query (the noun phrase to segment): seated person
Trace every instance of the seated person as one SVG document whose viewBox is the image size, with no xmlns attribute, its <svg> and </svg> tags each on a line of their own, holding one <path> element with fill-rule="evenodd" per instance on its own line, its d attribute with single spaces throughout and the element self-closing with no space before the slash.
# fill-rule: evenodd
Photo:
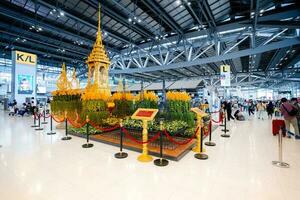
<svg viewBox="0 0 300 200">
<path fill-rule="evenodd" d="M 23 117 L 26 112 L 26 110 L 22 107 L 23 108 L 19 109 L 17 113 L 18 115 Z"/>
<path fill-rule="evenodd" d="M 245 119 L 245 118 L 242 113 L 243 112 L 241 112 L 238 110 L 236 110 L 234 114 L 234 116 L 236 119 L 236 120 L 240 121 L 244 121 Z"/>
<path fill-rule="evenodd" d="M 15 114 L 15 110 L 13 105 L 11 105 L 13 104 L 9 105 L 9 116 L 14 116 Z"/>
</svg>

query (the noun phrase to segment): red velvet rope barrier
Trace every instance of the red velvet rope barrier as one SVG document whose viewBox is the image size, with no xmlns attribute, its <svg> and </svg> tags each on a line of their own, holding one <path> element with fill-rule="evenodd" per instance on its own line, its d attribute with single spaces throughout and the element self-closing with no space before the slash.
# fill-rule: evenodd
<svg viewBox="0 0 300 200">
<path fill-rule="evenodd" d="M 169 134 L 165 129 L 163 133 L 164 133 L 169 140 L 170 141 L 178 145 L 184 145 L 190 143 L 195 137 L 199 129 L 199 128 L 198 126 L 193 136 L 187 140 L 183 142 L 178 142 L 174 139 L 173 138 L 173 137 L 169 135 Z"/>
<path fill-rule="evenodd" d="M 67 120 L 73 127 L 77 128 L 81 128 L 87 124 L 87 122 L 83 122 L 82 124 L 75 124 L 77 123 L 67 118 Z"/>
<path fill-rule="evenodd" d="M 104 128 L 103 128 L 95 124 L 94 122 L 90 121 L 89 120 L 89 124 L 96 129 L 104 132 L 107 132 L 115 130 L 121 126 L 118 125 L 112 127 Z"/>
<path fill-rule="evenodd" d="M 208 125 L 208 130 L 206 132 L 204 128 L 203 129 L 204 133 L 202 134 L 207 136 L 209 134 L 211 127 L 211 125 L 212 121 L 210 121 Z"/>
<path fill-rule="evenodd" d="M 158 132 L 149 140 L 148 138 L 148 141 L 144 142 L 142 142 L 138 140 L 129 134 L 127 130 L 123 127 L 121 128 L 122 130 L 129 139 L 137 143 L 142 144 L 151 143 L 158 139 L 159 135 L 160 137 L 160 132 Z"/>
<path fill-rule="evenodd" d="M 57 119 L 54 115 L 51 115 L 53 120 L 57 122 L 58 123 L 60 123 L 64 121 L 66 119 L 64 118 L 61 120 Z"/>
<path fill-rule="evenodd" d="M 90 121 L 88 123 L 93 127 L 98 130 L 105 132 L 107 132 L 115 130 L 119 128 L 121 126 L 117 125 L 112 127 L 104 128 L 101 127 L 95 124 L 94 122 Z M 73 121 L 69 118 L 67 118 L 67 120 L 73 127 L 77 128 L 81 128 L 87 124 L 87 122 L 84 122 L 81 124 L 79 124 L 74 121 Z M 65 120 L 65 118 L 61 119 L 61 120 L 56 118 L 54 115 L 49 115 L 52 116 L 53 120 L 57 122 L 58 123 L 64 122 Z M 77 114 L 76 119 L 78 119 L 79 118 Z"/>
<path fill-rule="evenodd" d="M 221 123 L 223 119 L 222 118 L 218 121 L 214 121 L 216 120 L 211 119 L 212 122 L 217 123 Z"/>
<path fill-rule="evenodd" d="M 219 121 L 216 121 L 211 118 L 211 121 L 215 123 L 221 123 L 223 120 L 223 114 L 221 113 L 220 112 Z"/>
<path fill-rule="evenodd" d="M 36 119 L 37 121 L 39 117 L 42 117 L 42 114 L 34 114 L 35 121 Z"/>
<path fill-rule="evenodd" d="M 49 116 L 45 116 L 45 118 L 47 118 L 51 117 L 51 114 L 47 115 Z M 41 112 L 41 117 L 44 117 L 44 114 L 42 113 Z"/>
</svg>

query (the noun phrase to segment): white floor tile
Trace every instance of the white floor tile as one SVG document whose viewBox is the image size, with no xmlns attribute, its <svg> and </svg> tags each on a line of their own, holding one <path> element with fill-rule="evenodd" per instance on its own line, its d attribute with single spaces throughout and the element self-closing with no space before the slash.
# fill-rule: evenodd
<svg viewBox="0 0 300 200">
<path fill-rule="evenodd" d="M 89 149 L 80 148 L 85 139 L 74 137 L 69 141 L 60 141 L 64 132 L 59 130 L 57 135 L 50 136 L 46 135 L 47 130 L 36 132 L 30 126 L 32 122 L 32 118 L 10 117 L 1 110 L 0 115 L 0 145 L 4 146 L 0 150 L 0 199 L 15 200 L 80 200 L 84 199 L 91 200 L 101 199 L 110 200 L 161 200 L 202 199 L 261 200 L 288 200 L 299 199 L 300 193 L 300 161 L 299 157 L 300 149 L 300 141 L 284 138 L 284 160 L 292 166 L 288 169 L 283 169 L 272 166 L 272 160 L 277 160 L 278 151 L 277 138 L 271 135 L 271 120 L 259 120 L 255 118 L 242 122 L 236 122 L 232 121 L 228 123 L 230 138 L 222 138 L 220 128 L 213 133 L 213 139 L 218 145 L 214 147 L 205 147 L 209 157 L 207 161 L 195 160 L 192 151 L 178 162 L 170 161 L 170 165 L 164 168 L 157 167 L 151 163 L 141 163 L 136 160 L 138 153 L 126 150 L 129 154 L 129 158 L 122 160 L 116 160 L 113 155 L 118 151 L 117 147 L 95 142 L 93 148 Z M 44 127 L 49 129 L 49 124 Z"/>
</svg>

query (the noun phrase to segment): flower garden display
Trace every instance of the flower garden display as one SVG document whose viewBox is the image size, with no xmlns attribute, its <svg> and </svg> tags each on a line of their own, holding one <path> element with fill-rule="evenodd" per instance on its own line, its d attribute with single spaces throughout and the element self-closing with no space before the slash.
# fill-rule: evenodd
<svg viewBox="0 0 300 200">
<path fill-rule="evenodd" d="M 127 117 L 132 115 L 134 111 L 134 99 L 135 97 L 129 92 L 117 92 L 112 95 L 112 99 L 114 102 L 115 106 L 113 110 L 113 114 L 118 117 L 122 118 Z"/>
<path fill-rule="evenodd" d="M 181 120 L 187 122 L 190 127 L 194 126 L 194 121 L 195 115 L 190 110 L 191 108 L 190 103 L 191 97 L 185 92 L 168 92 L 166 95 L 166 111 L 165 115 L 167 120 Z"/>
<path fill-rule="evenodd" d="M 144 91 L 137 95 L 136 100 L 137 107 L 135 108 L 150 108 L 157 109 L 158 107 L 158 97 L 154 92 L 148 91 Z"/>
<path fill-rule="evenodd" d="M 122 118 L 123 128 L 134 133 L 137 140 L 145 142 L 144 136 L 142 132 L 146 131 L 152 134 L 150 139 L 158 138 L 161 128 L 158 118 L 164 118 L 163 123 L 165 139 L 172 142 L 168 137 L 174 137 L 173 142 L 176 145 L 165 145 L 170 149 L 175 148 L 179 145 L 187 145 L 183 148 L 190 150 L 193 144 L 196 133 L 198 129 L 195 123 L 195 115 L 191 110 L 190 102 L 191 98 L 187 92 L 173 92 L 171 91 L 166 94 L 166 100 L 164 108 L 162 112 L 149 122 L 140 120 L 131 119 L 130 117 L 138 108 L 157 109 L 159 97 L 152 91 L 143 91 L 135 96 L 126 89 L 125 81 L 119 83 L 118 91 L 111 95 L 108 72 L 109 71 L 110 61 L 106 53 L 102 41 L 100 25 L 100 10 L 99 17 L 97 37 L 92 50 L 86 62 L 88 67 L 87 86 L 83 89 L 79 89 L 79 82 L 76 78 L 74 69 L 72 79 L 68 81 L 65 64 L 62 65 L 62 71 L 57 82 L 57 90 L 52 92 L 53 99 L 51 103 L 51 108 L 53 119 L 59 119 L 55 121 L 61 122 L 65 120 L 65 123 L 71 125 L 67 130 L 77 136 L 84 135 L 88 132 L 95 138 L 103 140 L 106 142 L 113 141 L 120 136 L 120 123 Z M 129 136 L 125 134 L 127 141 Z M 180 155 L 181 150 L 176 152 Z M 155 145 L 155 139 L 152 145 Z"/>
<path fill-rule="evenodd" d="M 52 92 L 53 100 L 51 103 L 51 107 L 52 113 L 56 114 L 57 115 L 64 116 L 67 112 L 67 114 L 76 111 L 80 113 L 82 108 L 81 99 L 82 90 L 78 88 L 79 84 L 73 84 L 77 82 L 75 74 L 75 70 L 73 73 L 72 82 L 68 81 L 66 71 L 66 67 L 64 63 L 62 66 L 62 70 L 61 74 L 58 79 L 57 84 L 57 90 L 56 90 Z"/>
<path fill-rule="evenodd" d="M 148 91 L 143 91 L 135 97 L 129 91 L 125 91 L 125 84 L 119 83 L 118 91 L 112 95 L 110 90 L 108 73 L 110 62 L 105 50 L 102 40 L 100 25 L 100 11 L 99 18 L 97 37 L 92 50 L 86 62 L 88 66 L 88 76 L 87 85 L 83 90 L 79 88 L 79 82 L 76 78 L 74 70 L 71 82 L 67 77 L 65 64 L 63 64 L 61 74 L 57 82 L 57 90 L 52 93 L 53 97 L 51 104 L 52 113 L 64 117 L 66 113 L 68 117 L 79 122 L 84 122 L 87 116 L 91 121 L 98 126 L 105 127 L 114 126 L 118 124 L 121 119 L 125 119 L 132 115 L 137 108 L 158 108 L 158 97 L 154 92 Z M 164 114 L 165 120 L 164 124 L 166 129 L 171 135 L 184 136 L 188 137 L 192 134 L 195 128 L 194 120 L 195 116 L 190 110 L 190 102 L 191 98 L 187 92 L 170 92 L 166 93 L 166 100 Z M 130 119 L 126 119 L 123 123 L 125 127 L 133 129 L 142 129 L 142 122 Z M 149 130 L 155 131 L 159 130 L 159 123 L 155 120 L 148 124 Z"/>
</svg>

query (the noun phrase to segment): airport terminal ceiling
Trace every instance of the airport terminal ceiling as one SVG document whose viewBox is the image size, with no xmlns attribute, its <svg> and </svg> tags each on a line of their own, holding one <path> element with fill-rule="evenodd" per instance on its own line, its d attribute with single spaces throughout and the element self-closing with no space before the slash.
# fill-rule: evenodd
<svg viewBox="0 0 300 200">
<path fill-rule="evenodd" d="M 300 81 L 300 65 L 298 65 L 300 48 L 300 16 L 299 1 L 293 0 L 245 0 L 241 1 L 233 0 L 101 0 L 102 25 L 101 25 L 104 43 L 111 61 L 110 76 L 132 79 L 139 81 L 155 82 L 163 80 L 200 79 L 211 85 L 219 85 L 219 65 L 227 64 L 231 66 L 232 78 L 232 83 L 241 85 L 272 88 L 282 84 Z M 95 40 L 97 29 L 97 10 L 99 2 L 95 0 L 2 0 L 0 4 L 0 41 L 1 57 L 11 58 L 11 50 L 17 49 L 37 54 L 39 59 L 39 63 L 61 67 L 61 62 L 66 62 L 68 66 L 76 67 L 78 76 L 82 79 L 86 79 L 87 69 L 85 62 Z"/>
</svg>

